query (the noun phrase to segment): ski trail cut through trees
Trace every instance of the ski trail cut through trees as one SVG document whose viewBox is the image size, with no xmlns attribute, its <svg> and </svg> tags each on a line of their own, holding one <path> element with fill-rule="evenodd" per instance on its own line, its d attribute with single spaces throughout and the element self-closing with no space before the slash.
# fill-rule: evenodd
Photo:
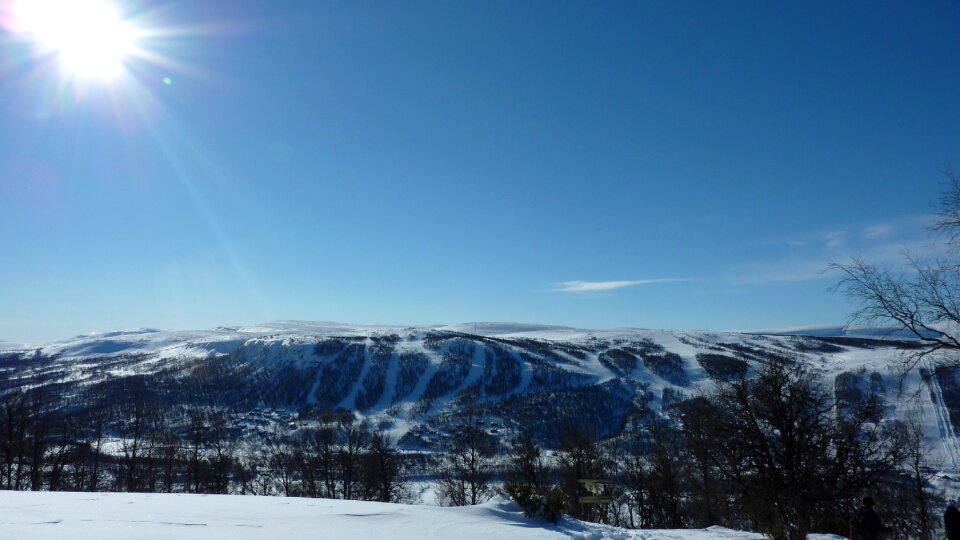
<svg viewBox="0 0 960 540">
<path fill-rule="evenodd" d="M 484 365 L 487 360 L 486 350 L 481 344 L 477 343 L 474 346 L 474 351 L 469 372 L 458 386 L 434 402 L 427 416 L 433 416 L 442 411 L 444 406 L 465 390 L 482 378 Z"/>
<path fill-rule="evenodd" d="M 337 407 L 348 410 L 355 410 L 356 398 L 365 380 L 370 369 L 371 361 L 370 349 L 373 341 L 369 337 L 364 341 L 363 356 L 363 365 L 359 374 L 348 396 L 344 398 Z"/>
<path fill-rule="evenodd" d="M 391 354 L 390 361 L 386 375 L 386 379 L 384 384 L 384 388 L 379 400 L 373 408 L 374 411 L 381 411 L 387 409 L 392 403 L 395 397 L 396 387 L 396 382 L 399 370 L 399 363 L 400 353 L 395 349 Z"/>
<path fill-rule="evenodd" d="M 960 468 L 960 444 L 957 439 L 950 417 L 950 413 L 944 401 L 941 388 L 939 384 L 935 370 L 929 361 L 925 361 L 926 368 L 930 374 L 929 381 L 931 398 L 934 406 L 934 410 L 936 414 L 938 426 L 943 444 L 954 469 Z"/>
</svg>

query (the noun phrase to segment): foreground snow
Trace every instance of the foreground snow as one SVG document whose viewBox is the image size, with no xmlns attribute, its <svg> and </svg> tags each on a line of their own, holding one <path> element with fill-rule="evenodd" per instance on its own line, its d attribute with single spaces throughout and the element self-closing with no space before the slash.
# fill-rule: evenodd
<svg viewBox="0 0 960 540">
<path fill-rule="evenodd" d="M 559 538 L 592 539 L 761 540 L 764 536 L 716 527 L 703 530 L 656 530 L 632 531 L 566 519 L 555 525 L 524 518 L 517 507 L 502 498 L 477 507 L 448 508 L 320 499 L 172 494 L 10 492 L 0 490 L 0 539 L 62 539 L 81 540 L 107 538 L 232 540 L 255 539 L 348 539 L 383 538 L 392 540 L 436 538 L 461 540 L 476 539 L 546 539 Z"/>
</svg>

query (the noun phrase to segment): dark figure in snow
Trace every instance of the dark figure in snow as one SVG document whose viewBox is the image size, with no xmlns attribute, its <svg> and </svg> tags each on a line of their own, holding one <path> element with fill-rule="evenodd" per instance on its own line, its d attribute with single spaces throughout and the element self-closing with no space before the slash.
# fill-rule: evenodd
<svg viewBox="0 0 960 540">
<path fill-rule="evenodd" d="M 957 502 L 954 500 L 950 500 L 946 510 L 944 513 L 944 524 L 947 540 L 960 540 L 960 511 L 957 507 Z"/>
<path fill-rule="evenodd" d="M 862 506 L 855 514 L 851 522 L 851 540 L 879 540 L 881 532 L 886 530 L 881 521 L 878 515 L 873 508 L 875 502 L 871 497 L 867 496 L 863 500 Z"/>
</svg>

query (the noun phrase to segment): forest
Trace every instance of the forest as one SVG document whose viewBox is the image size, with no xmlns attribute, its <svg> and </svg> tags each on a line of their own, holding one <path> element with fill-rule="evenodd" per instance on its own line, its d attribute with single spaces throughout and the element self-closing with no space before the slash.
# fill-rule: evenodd
<svg viewBox="0 0 960 540">
<path fill-rule="evenodd" d="M 536 425 L 523 426 L 505 441 L 497 435 L 482 407 L 464 408 L 448 419 L 451 428 L 437 449 L 401 450 L 386 424 L 373 425 L 352 411 L 315 408 L 298 411 L 295 422 L 256 437 L 244 436 L 222 407 L 180 404 L 151 389 L 149 378 L 133 375 L 117 381 L 90 385 L 78 396 L 58 392 L 55 383 L 9 389 L 0 399 L 0 488 L 11 490 L 171 492 L 338 498 L 390 502 L 419 502 L 427 485 L 438 503 L 448 505 L 478 504 L 503 491 L 517 501 L 532 518 L 555 520 L 562 514 L 628 528 L 684 528 L 716 525 L 765 532 L 779 538 L 804 538 L 808 532 L 848 533 L 849 519 L 865 494 L 874 497 L 887 526 L 905 536 L 931 539 L 939 525 L 934 515 L 942 500 L 931 482 L 935 464 L 927 462 L 920 423 L 910 418 L 885 419 L 879 397 L 841 391 L 842 378 L 830 385 L 801 361 L 773 357 L 748 377 L 743 373 L 723 379 L 711 391 L 666 405 L 664 412 L 633 423 L 616 436 L 589 419 L 567 422 L 556 438 L 538 438 Z"/>
</svg>

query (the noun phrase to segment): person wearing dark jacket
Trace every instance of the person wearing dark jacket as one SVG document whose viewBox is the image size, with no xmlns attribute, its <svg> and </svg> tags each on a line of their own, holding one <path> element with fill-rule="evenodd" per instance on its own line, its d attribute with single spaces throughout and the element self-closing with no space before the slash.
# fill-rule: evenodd
<svg viewBox="0 0 960 540">
<path fill-rule="evenodd" d="M 947 540 L 960 540 L 960 511 L 957 507 L 957 502 L 954 500 L 950 500 L 946 510 L 944 513 L 944 524 Z"/>
<path fill-rule="evenodd" d="M 885 529 L 879 516 L 873 509 L 875 503 L 871 497 L 867 496 L 863 500 L 861 508 L 855 514 L 851 522 L 852 540 L 879 540 L 881 534 Z"/>
</svg>

